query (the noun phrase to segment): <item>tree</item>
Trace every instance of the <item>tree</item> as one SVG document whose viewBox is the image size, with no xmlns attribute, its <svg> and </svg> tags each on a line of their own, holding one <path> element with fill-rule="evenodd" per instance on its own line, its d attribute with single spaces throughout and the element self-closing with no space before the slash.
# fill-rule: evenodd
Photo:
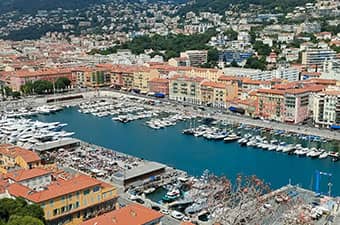
<svg viewBox="0 0 340 225">
<path fill-rule="evenodd" d="M 8 225 L 44 225 L 44 223 L 40 220 L 37 218 L 29 216 L 20 216 L 15 215 L 11 216 L 7 224 Z"/>
<path fill-rule="evenodd" d="M 248 58 L 246 62 L 245 67 L 248 68 L 258 69 L 265 70 L 266 66 L 266 64 L 265 57 L 261 57 L 260 59 L 256 57 L 252 56 L 253 57 Z"/>
<path fill-rule="evenodd" d="M 34 93 L 33 92 L 34 86 L 32 81 L 29 81 L 25 83 L 25 84 L 20 87 L 20 91 L 25 95 L 29 95 Z"/>
<path fill-rule="evenodd" d="M 4 88 L 4 93 L 6 97 L 8 97 L 12 95 L 12 89 L 10 87 L 6 86 Z"/>
<path fill-rule="evenodd" d="M 61 77 L 57 79 L 54 84 L 55 85 L 55 89 L 59 90 L 60 89 L 64 89 L 68 87 L 71 83 L 71 82 L 68 78 L 64 77 Z"/>
<path fill-rule="evenodd" d="M 236 40 L 238 36 L 238 32 L 237 32 L 232 29 L 227 29 L 229 30 L 224 31 L 224 36 L 225 34 L 228 38 L 228 40 Z"/>
<path fill-rule="evenodd" d="M 34 92 L 38 94 L 42 94 L 51 93 L 53 89 L 53 85 L 50 81 L 42 80 L 38 80 L 33 83 L 33 88 Z"/>
<path fill-rule="evenodd" d="M 16 91 L 12 92 L 12 97 L 16 99 L 18 99 L 20 96 L 20 92 Z"/>
<path fill-rule="evenodd" d="M 25 199 L 21 198 L 12 199 L 10 198 L 3 198 L 5 199 L 0 199 L 0 225 L 2 220 L 3 224 L 12 225 L 23 225 L 21 224 L 29 225 L 42 225 L 44 220 L 44 214 L 43 209 L 39 206 L 35 204 L 28 204 Z"/>
<path fill-rule="evenodd" d="M 257 41 L 253 44 L 255 45 L 253 46 L 256 51 L 257 51 L 259 55 L 266 56 L 267 56 L 271 53 L 271 49 L 268 44 L 265 44 L 261 41 Z"/>
</svg>

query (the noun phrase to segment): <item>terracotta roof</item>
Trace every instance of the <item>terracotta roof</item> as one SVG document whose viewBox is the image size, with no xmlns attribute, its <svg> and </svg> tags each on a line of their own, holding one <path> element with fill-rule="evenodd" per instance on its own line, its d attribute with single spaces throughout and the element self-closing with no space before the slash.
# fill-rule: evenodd
<svg viewBox="0 0 340 225">
<path fill-rule="evenodd" d="M 46 190 L 35 192 L 24 186 L 17 183 L 11 184 L 8 188 L 9 193 L 17 197 L 22 197 L 36 203 L 42 202 L 72 193 L 90 188 L 98 185 L 102 185 L 102 182 L 96 179 L 83 175 L 78 175 L 74 177 L 67 180 L 59 179 L 48 186 Z"/>
<path fill-rule="evenodd" d="M 35 71 L 21 70 L 14 71 L 9 73 L 10 76 L 17 77 L 32 77 L 41 76 L 60 75 L 70 73 L 72 72 L 72 70 L 67 68 L 55 69 L 57 68 L 48 68 L 44 69 Z"/>
<path fill-rule="evenodd" d="M 31 169 L 22 169 L 15 171 L 7 173 L 6 176 L 11 179 L 17 182 L 23 181 L 29 179 L 36 177 L 47 175 L 52 173 L 52 171 L 40 168 L 35 168 Z"/>
<path fill-rule="evenodd" d="M 0 147 L 0 153 L 14 158 L 18 156 L 22 157 L 27 163 L 39 161 L 41 160 L 37 153 L 34 152 L 20 147 L 8 144 L 1 144 Z"/>
<path fill-rule="evenodd" d="M 239 77 L 227 75 L 223 75 L 219 77 L 218 76 L 218 80 L 225 81 L 238 81 L 241 79 Z"/>
<path fill-rule="evenodd" d="M 334 90 L 328 90 L 321 92 L 326 95 L 329 95 L 340 96 L 340 91 Z"/>
<path fill-rule="evenodd" d="M 221 83 L 209 81 L 205 81 L 200 85 L 205 86 L 207 86 L 215 88 L 225 89 L 226 87 L 226 85 Z"/>
<path fill-rule="evenodd" d="M 92 219 L 85 221 L 79 225 L 140 225 L 147 224 L 156 220 L 160 219 L 164 215 L 156 211 L 137 204 L 132 204 L 119 209 L 115 210 Z"/>
<path fill-rule="evenodd" d="M 271 89 L 258 89 L 257 92 L 260 93 L 269 94 L 280 95 L 284 95 L 285 91 L 281 90 Z"/>
<path fill-rule="evenodd" d="M 204 80 L 204 78 L 200 77 L 193 77 L 182 75 L 177 74 L 173 76 L 170 80 L 178 80 L 185 81 L 196 82 L 200 82 Z"/>
</svg>

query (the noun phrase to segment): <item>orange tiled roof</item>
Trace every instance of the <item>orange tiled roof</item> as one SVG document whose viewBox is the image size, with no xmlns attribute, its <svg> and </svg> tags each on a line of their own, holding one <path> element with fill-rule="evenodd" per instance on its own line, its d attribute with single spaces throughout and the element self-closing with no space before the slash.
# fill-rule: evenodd
<svg viewBox="0 0 340 225">
<path fill-rule="evenodd" d="M 47 175 L 52 173 L 52 171 L 40 168 L 34 168 L 32 169 L 22 169 L 15 171 L 7 173 L 6 176 L 11 179 L 17 182 L 18 182 L 36 177 Z"/>
<path fill-rule="evenodd" d="M 226 88 L 226 85 L 221 83 L 209 81 L 205 81 L 200 85 L 204 86 L 208 86 L 210 87 L 223 89 Z"/>
<path fill-rule="evenodd" d="M 170 80 L 180 80 L 185 81 L 196 82 L 200 82 L 204 80 L 204 78 L 200 77 L 193 77 L 182 75 L 177 74 L 173 76 Z"/>
<path fill-rule="evenodd" d="M 219 77 L 218 76 L 218 80 L 225 81 L 237 81 L 241 79 L 241 78 L 234 76 L 227 75 L 223 75 Z"/>
<path fill-rule="evenodd" d="M 132 204 L 119 209 L 115 210 L 84 222 L 79 225 L 138 225 L 147 224 L 156 220 L 160 219 L 164 215 L 156 211 L 137 204 Z"/>
<path fill-rule="evenodd" d="M 260 93 L 269 94 L 280 95 L 284 95 L 285 91 L 281 90 L 271 89 L 258 89 L 257 92 Z"/>
<path fill-rule="evenodd" d="M 9 144 L 1 144 L 0 147 L 0 153 L 14 158 L 18 156 L 21 156 L 27 163 L 39 161 L 41 160 L 37 153 L 34 152 L 20 147 Z"/>
<path fill-rule="evenodd" d="M 83 175 L 78 175 L 74 177 L 67 180 L 59 179 L 55 182 L 48 186 L 47 185 L 47 189 L 39 192 L 35 192 L 24 186 L 17 183 L 11 184 L 8 188 L 9 193 L 17 197 L 22 197 L 36 203 L 47 201 L 54 198 L 62 196 L 89 188 L 99 185 L 103 185 L 102 181 Z"/>
</svg>

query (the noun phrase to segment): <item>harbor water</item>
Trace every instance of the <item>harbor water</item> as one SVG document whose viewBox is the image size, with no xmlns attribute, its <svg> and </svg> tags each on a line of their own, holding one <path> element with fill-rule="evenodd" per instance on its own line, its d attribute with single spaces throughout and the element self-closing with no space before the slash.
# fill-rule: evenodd
<svg viewBox="0 0 340 225">
<path fill-rule="evenodd" d="M 325 194 L 328 190 L 328 183 L 332 182 L 332 195 L 340 196 L 340 162 L 333 162 L 329 159 L 322 160 L 318 159 L 312 159 L 308 157 L 299 157 L 295 155 L 290 155 L 280 152 L 267 151 L 252 147 L 241 147 L 237 142 L 225 143 L 222 141 L 213 141 L 181 134 L 182 130 L 187 128 L 187 122 L 179 122 L 177 125 L 158 130 L 151 129 L 145 125 L 145 120 L 138 120 L 126 124 L 115 121 L 112 121 L 111 117 L 96 117 L 90 114 L 83 114 L 78 112 L 76 108 L 68 108 L 53 114 L 43 115 L 39 115 L 33 118 L 45 122 L 57 122 L 68 123 L 64 130 L 75 132 L 75 137 L 87 142 L 99 145 L 125 153 L 149 160 L 160 162 L 179 169 L 186 171 L 191 175 L 198 176 L 206 169 L 217 175 L 224 175 L 233 181 L 238 174 L 249 175 L 256 175 L 271 185 L 271 189 L 275 189 L 287 184 L 291 181 L 292 184 L 298 184 L 304 188 L 314 189 L 315 183 L 314 175 L 316 170 L 333 174 L 331 178 L 325 177 L 321 177 L 320 188 Z"/>
</svg>

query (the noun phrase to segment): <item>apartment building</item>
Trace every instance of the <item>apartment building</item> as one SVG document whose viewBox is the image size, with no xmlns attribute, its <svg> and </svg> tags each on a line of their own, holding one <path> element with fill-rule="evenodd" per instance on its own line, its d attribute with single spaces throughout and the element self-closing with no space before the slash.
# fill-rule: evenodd
<svg viewBox="0 0 340 225">
<path fill-rule="evenodd" d="M 117 195 L 116 189 L 112 186 L 95 179 L 88 176 L 78 174 L 76 175 L 63 174 L 53 174 L 53 178 L 43 186 L 41 186 L 37 189 L 33 189 L 23 183 L 11 182 L 7 187 L 7 191 L 11 196 L 24 198 L 26 201 L 40 205 L 44 212 L 44 216 L 48 225 L 57 225 L 61 224 L 72 225 L 80 224 L 84 220 L 94 217 L 100 213 L 106 212 L 114 209 L 116 201 Z M 24 173 L 30 173 L 30 179 L 37 179 L 39 176 L 39 171 L 25 171 Z M 29 179 L 25 179 L 27 183 L 33 183 Z"/>
<path fill-rule="evenodd" d="M 41 168 L 34 168 L 30 169 L 21 169 L 10 172 L 5 175 L 9 179 L 9 183 L 19 183 L 33 190 L 38 190 L 51 183 L 52 181 L 52 171 Z"/>
<path fill-rule="evenodd" d="M 283 121 L 284 117 L 284 96 L 285 92 L 283 90 L 267 89 L 261 89 L 257 90 L 257 99 L 258 101 L 256 111 L 256 115 L 264 119 L 279 121 Z"/>
<path fill-rule="evenodd" d="M 39 156 L 34 152 L 11 144 L 1 144 L 0 147 L 0 173 L 4 173 L 5 174 L 12 170 L 21 168 L 26 169 L 37 167 L 41 165 L 41 160 Z"/>
<path fill-rule="evenodd" d="M 9 86 L 15 91 L 20 91 L 20 87 L 30 81 L 35 82 L 33 81 L 40 80 L 46 80 L 51 82 L 55 82 L 58 78 L 64 77 L 68 78 L 71 82 L 71 84 L 74 84 L 75 80 L 73 80 L 72 71 L 69 69 L 56 69 L 52 68 L 54 69 L 43 69 L 35 71 L 21 70 L 13 71 L 9 72 L 4 75 L 5 77 L 9 76 Z"/>
<path fill-rule="evenodd" d="M 95 68 L 91 71 L 87 71 L 85 74 L 85 82 L 87 87 L 99 87 L 110 86 L 111 84 L 111 75 L 109 70 L 105 68 Z"/>
<path fill-rule="evenodd" d="M 330 49 L 316 49 L 310 48 L 303 52 L 302 55 L 302 64 L 308 67 L 315 67 L 315 71 L 317 72 L 322 70 L 323 69 L 323 65 L 326 60 L 330 60 L 335 59 L 336 55 L 336 53 L 334 50 Z"/>
<path fill-rule="evenodd" d="M 150 92 L 159 93 L 161 93 L 167 95 L 169 94 L 169 80 L 164 78 L 152 78 L 148 83 L 148 88 Z"/>
<path fill-rule="evenodd" d="M 322 92 L 313 95 L 313 104 L 312 108 L 313 114 L 313 120 L 316 126 L 321 127 L 325 127 L 340 126 L 340 91 L 336 89 L 335 90 L 329 89 Z"/>
<path fill-rule="evenodd" d="M 204 64 L 207 63 L 208 55 L 208 51 L 206 50 L 187 50 L 189 51 L 182 52 L 180 53 L 180 57 L 183 58 L 188 58 L 190 62 L 190 66 L 199 66 Z"/>
<path fill-rule="evenodd" d="M 192 78 L 194 77 L 185 76 L 181 75 L 177 75 L 170 79 L 169 88 L 169 99 L 194 104 L 201 104 L 201 100 L 200 85 L 204 78 L 198 77 Z"/>
</svg>

